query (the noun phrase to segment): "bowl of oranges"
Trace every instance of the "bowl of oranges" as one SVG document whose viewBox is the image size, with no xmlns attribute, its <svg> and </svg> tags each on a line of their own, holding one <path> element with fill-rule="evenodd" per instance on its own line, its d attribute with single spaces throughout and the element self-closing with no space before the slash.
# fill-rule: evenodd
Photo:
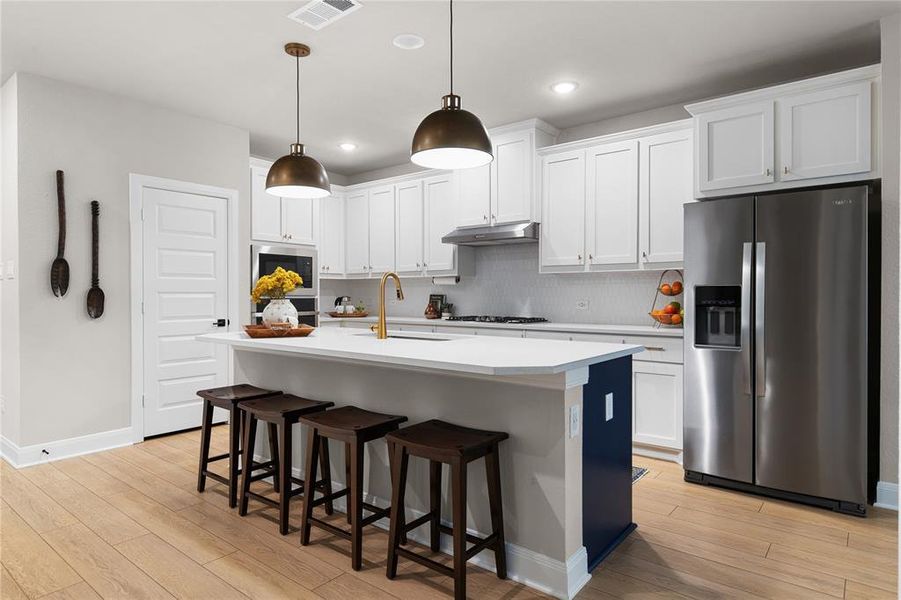
<svg viewBox="0 0 901 600">
<path fill-rule="evenodd" d="M 666 270 L 660 276 L 649 316 L 659 325 L 682 326 L 684 319 L 684 309 L 679 301 L 671 298 L 684 294 L 684 287 L 683 276 L 680 270 Z M 668 275 L 673 279 L 668 279 Z"/>
<path fill-rule="evenodd" d="M 684 318 L 684 310 L 679 302 L 670 302 L 661 309 L 654 309 L 649 313 L 652 318 L 660 324 L 671 325 L 681 325 Z"/>
</svg>

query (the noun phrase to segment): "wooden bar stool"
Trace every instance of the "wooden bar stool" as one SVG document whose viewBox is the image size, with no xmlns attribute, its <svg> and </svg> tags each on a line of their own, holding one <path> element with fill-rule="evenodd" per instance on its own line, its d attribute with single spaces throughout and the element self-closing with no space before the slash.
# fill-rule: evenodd
<svg viewBox="0 0 901 600">
<path fill-rule="evenodd" d="M 506 562 L 499 464 L 499 443 L 509 437 L 507 433 L 472 429 L 437 420 L 431 420 L 387 434 L 386 439 L 394 454 L 392 462 L 392 493 L 387 576 L 392 580 L 396 575 L 399 555 L 454 578 L 455 599 L 462 600 L 466 598 L 466 562 L 484 549 L 494 549 L 498 579 L 506 579 Z M 483 540 L 466 532 L 467 464 L 482 457 L 485 458 L 492 533 Z M 430 512 L 406 525 L 404 519 L 404 500 L 409 456 L 413 455 L 430 460 Z M 453 569 L 401 546 L 406 533 L 426 523 L 430 524 L 430 547 L 437 552 L 440 548 L 440 533 L 453 535 Z M 442 463 L 448 464 L 451 471 L 453 528 L 441 524 L 441 475 Z M 472 547 L 467 548 L 467 542 L 474 543 Z"/>
<path fill-rule="evenodd" d="M 292 498 L 318 486 L 327 493 L 331 491 L 329 458 L 327 446 L 317 455 L 322 463 L 322 480 L 316 482 L 315 475 L 308 470 L 306 482 L 315 482 L 307 487 L 304 480 L 292 476 L 292 428 L 303 415 L 322 412 L 335 404 L 331 402 L 311 400 L 287 394 L 240 402 L 239 407 L 246 415 L 243 450 L 243 464 L 251 466 L 243 470 L 239 513 L 242 517 L 247 514 L 249 497 L 279 510 L 279 529 L 282 536 L 289 532 L 289 503 Z M 267 422 L 269 426 L 270 449 L 272 460 L 263 464 L 253 462 L 257 421 Z M 278 494 L 278 501 L 250 491 L 250 483 L 272 475 L 274 487 Z M 332 507 L 330 502 L 325 509 L 331 514 Z M 265 469 L 254 476 L 252 470 Z M 295 482 L 299 488 L 292 489 Z"/>
<path fill-rule="evenodd" d="M 228 486 L 229 506 L 235 508 L 237 501 L 238 476 L 240 472 L 238 465 L 243 422 L 243 415 L 238 408 L 238 403 L 245 400 L 251 400 L 280 394 L 280 391 L 265 390 L 248 384 L 235 385 L 197 391 L 202 400 L 203 408 L 201 431 L 201 442 L 197 488 L 198 492 L 204 492 L 207 476 L 227 486 Z M 215 406 L 229 411 L 229 453 L 209 457 L 213 414 Z M 229 458 L 229 477 L 224 477 L 208 470 L 209 463 L 225 459 Z"/>
<path fill-rule="evenodd" d="M 338 536 L 351 541 L 352 568 L 360 571 L 362 564 L 362 528 L 388 515 L 391 509 L 385 509 L 363 502 L 364 448 L 367 442 L 383 437 L 388 433 L 397 430 L 400 423 L 407 421 L 406 417 L 375 413 L 351 406 L 347 406 L 325 412 L 302 417 L 301 422 L 310 427 L 306 460 L 306 474 L 315 473 L 317 457 L 320 447 L 326 448 L 328 439 L 334 439 L 345 443 L 346 455 L 350 460 L 346 464 L 349 475 L 344 489 L 315 499 L 313 493 L 305 495 L 301 525 L 301 545 L 309 545 L 311 528 L 314 524 Z M 344 530 L 311 515 L 314 507 L 341 497 L 348 495 L 347 510 L 350 531 Z M 372 513 L 363 519 L 363 508 Z"/>
</svg>

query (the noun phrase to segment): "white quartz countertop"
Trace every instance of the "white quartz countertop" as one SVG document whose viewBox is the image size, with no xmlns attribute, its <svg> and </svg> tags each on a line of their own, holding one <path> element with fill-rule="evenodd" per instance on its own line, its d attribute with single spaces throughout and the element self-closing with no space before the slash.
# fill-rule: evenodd
<svg viewBox="0 0 901 600">
<path fill-rule="evenodd" d="M 583 323 L 566 323 L 554 322 L 527 324 L 513 324 L 489 323 L 466 321 L 450 321 L 442 319 L 427 319 L 423 317 L 387 317 L 387 323 L 449 327 L 486 328 L 520 330 L 554 331 L 576 333 L 588 333 L 620 335 L 656 336 L 678 338 L 683 338 L 683 329 L 676 327 L 655 327 L 651 325 L 591 324 Z M 320 323 L 333 323 L 345 321 L 375 323 L 377 318 L 373 316 L 358 318 L 334 318 L 325 314 L 320 316 Z"/>
<path fill-rule="evenodd" d="M 608 343 L 426 333 L 400 332 L 385 340 L 376 339 L 375 334 L 357 329 L 333 328 L 318 328 L 310 336 L 303 338 L 280 338 L 254 339 L 241 332 L 200 335 L 197 340 L 226 344 L 236 349 L 290 354 L 320 358 L 325 358 L 488 375 L 541 375 L 561 373 L 642 352 L 643 346 Z"/>
</svg>

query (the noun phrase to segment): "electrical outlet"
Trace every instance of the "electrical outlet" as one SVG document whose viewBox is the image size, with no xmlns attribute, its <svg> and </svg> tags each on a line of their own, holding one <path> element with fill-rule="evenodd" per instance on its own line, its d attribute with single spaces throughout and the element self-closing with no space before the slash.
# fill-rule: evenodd
<svg viewBox="0 0 901 600">
<path fill-rule="evenodd" d="M 588 310 L 589 306 L 589 300 L 585 299 L 581 299 L 576 302 L 576 309 L 579 310 Z"/>
<path fill-rule="evenodd" d="M 569 436 L 571 439 L 576 437 L 579 435 L 581 427 L 581 406 L 577 405 L 573 405 L 570 409 L 570 417 Z"/>
<path fill-rule="evenodd" d="M 605 394 L 605 399 L 606 408 L 605 412 L 605 420 L 609 421 L 613 419 L 613 392 Z"/>
</svg>

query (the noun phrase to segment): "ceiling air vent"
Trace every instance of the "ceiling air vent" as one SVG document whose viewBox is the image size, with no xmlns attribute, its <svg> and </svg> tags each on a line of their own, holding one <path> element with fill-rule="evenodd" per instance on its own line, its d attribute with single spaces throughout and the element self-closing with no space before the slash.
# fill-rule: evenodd
<svg viewBox="0 0 901 600">
<path fill-rule="evenodd" d="M 362 5 L 356 0 L 313 0 L 287 17 L 301 23 L 315 30 L 319 30 L 358 9 Z"/>
</svg>

